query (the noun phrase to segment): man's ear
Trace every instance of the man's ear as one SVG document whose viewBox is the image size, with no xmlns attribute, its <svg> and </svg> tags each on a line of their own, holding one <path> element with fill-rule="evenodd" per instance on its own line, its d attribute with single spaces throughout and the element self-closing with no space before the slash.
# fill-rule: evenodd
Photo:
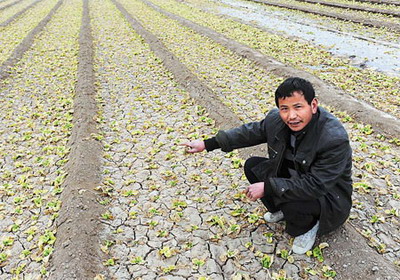
<svg viewBox="0 0 400 280">
<path fill-rule="evenodd" d="M 317 113 L 318 105 L 318 100 L 315 98 L 314 98 L 311 103 L 312 112 L 313 114 Z"/>
</svg>

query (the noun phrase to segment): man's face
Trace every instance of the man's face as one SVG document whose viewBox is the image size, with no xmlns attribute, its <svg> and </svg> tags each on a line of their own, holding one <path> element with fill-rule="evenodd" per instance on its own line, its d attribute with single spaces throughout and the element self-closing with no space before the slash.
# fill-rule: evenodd
<svg viewBox="0 0 400 280">
<path fill-rule="evenodd" d="M 303 129 L 312 119 L 312 115 L 317 112 L 318 103 L 315 97 L 309 105 L 301 91 L 294 91 L 291 97 L 282 98 L 278 99 L 279 109 L 280 116 L 292 131 L 299 131 Z"/>
</svg>

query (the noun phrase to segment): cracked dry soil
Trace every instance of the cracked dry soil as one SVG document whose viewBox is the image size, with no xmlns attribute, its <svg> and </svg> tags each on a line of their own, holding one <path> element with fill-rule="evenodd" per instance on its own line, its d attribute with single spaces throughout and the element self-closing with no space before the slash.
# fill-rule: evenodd
<svg viewBox="0 0 400 280">
<path fill-rule="evenodd" d="M 224 154 L 220 152 L 198 155 L 186 155 L 179 144 L 186 140 L 215 134 L 218 127 L 232 126 L 240 121 L 237 116 L 226 119 L 207 113 L 208 106 L 195 98 L 200 98 L 187 87 L 195 79 L 195 75 L 173 76 L 125 20 L 111 1 L 92 0 L 83 2 L 78 79 L 75 98 L 74 125 L 70 141 L 71 151 L 67 170 L 69 174 L 63 185 L 66 189 L 62 195 L 63 206 L 57 219 L 57 240 L 51 263 L 50 279 L 157 279 L 267 279 L 283 277 L 294 279 L 315 279 L 328 278 L 331 266 L 338 274 L 335 279 L 396 279 L 399 270 L 388 261 L 398 257 L 397 243 L 391 245 L 392 251 L 384 258 L 368 246 L 359 231 L 375 210 L 357 208 L 360 219 L 319 240 L 332 246 L 322 250 L 326 261 L 320 262 L 314 257 L 290 255 L 290 237 L 284 233 L 284 223 L 266 224 L 261 217 L 266 210 L 258 203 L 250 203 L 241 192 L 246 183 L 241 168 L 244 159 L 255 150 Z M 357 202 L 369 203 L 370 195 L 363 200 L 363 194 L 356 194 Z M 381 234 L 383 227 L 370 228 L 373 233 Z M 382 195 L 385 204 L 393 202 L 388 196 Z M 77 5 L 77 1 L 65 0 L 68 5 Z M 354 137 L 358 135 L 352 127 L 347 126 Z M 356 173 L 362 173 L 362 166 L 356 166 Z M 399 233 L 395 230 L 387 229 L 395 237 Z M 181 80 L 184 87 L 178 86 L 176 82 Z M 380 235 L 385 240 L 391 242 L 390 238 Z"/>
</svg>

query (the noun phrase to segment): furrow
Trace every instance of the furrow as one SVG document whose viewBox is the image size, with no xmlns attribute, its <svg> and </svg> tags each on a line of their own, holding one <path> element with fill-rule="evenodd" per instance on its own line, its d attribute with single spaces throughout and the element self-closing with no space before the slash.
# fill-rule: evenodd
<svg viewBox="0 0 400 280">
<path fill-rule="evenodd" d="M 117 2 L 113 1 L 118 8 L 128 20 L 132 26 L 151 46 L 153 52 L 161 58 L 169 70 L 173 73 L 176 80 L 191 93 L 192 97 L 196 99 L 201 106 L 210 106 L 210 114 L 213 118 L 229 120 L 230 123 L 240 124 L 240 122 L 234 114 L 214 98 L 214 95 L 210 89 L 190 72 L 188 68 L 181 63 L 179 61 L 173 54 L 169 52 L 161 42 L 154 35 L 149 32 L 137 21 Z M 220 124 L 224 127 L 224 122 Z"/>
<path fill-rule="evenodd" d="M 16 0 L 0 0 L 0 5 L 1 7 L 5 5 L 7 5 L 12 2 Z"/>
<path fill-rule="evenodd" d="M 380 5 L 382 4 L 387 5 L 391 5 L 400 6 L 400 2 L 393 0 L 355 0 L 355 2 L 368 3 L 380 4 Z"/>
<path fill-rule="evenodd" d="M 274 84 L 278 83 L 281 79 L 266 71 L 262 67 L 258 66 L 247 60 L 240 57 L 224 47 L 201 35 L 194 32 L 190 29 L 180 25 L 175 21 L 163 16 L 139 1 L 133 1 L 129 3 L 121 1 L 125 8 L 135 16 L 148 31 L 154 34 L 165 46 L 178 59 L 205 84 L 209 87 L 213 89 L 215 96 L 226 105 L 243 120 L 249 121 L 262 117 L 268 110 L 273 103 L 272 93 Z M 239 110 L 240 106 L 247 108 L 247 110 Z M 181 42 L 185 42 L 182 48 Z M 157 21 L 151 20 L 156 17 Z M 262 92 L 266 92 L 266 94 L 259 94 Z M 236 77 L 244 77 L 239 79 Z"/>
</svg>

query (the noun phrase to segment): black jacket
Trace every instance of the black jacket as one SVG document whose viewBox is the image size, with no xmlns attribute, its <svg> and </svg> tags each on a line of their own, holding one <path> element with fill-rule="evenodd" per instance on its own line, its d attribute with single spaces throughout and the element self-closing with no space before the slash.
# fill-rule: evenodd
<svg viewBox="0 0 400 280">
<path fill-rule="evenodd" d="M 228 152 L 234 149 L 252 146 L 264 143 L 268 143 L 268 152 L 269 160 L 267 166 L 262 165 L 262 170 L 254 170 L 256 174 L 263 174 L 265 185 L 265 198 L 273 197 L 276 204 L 299 200 L 303 201 L 318 199 L 321 206 L 320 226 L 319 234 L 328 233 L 344 223 L 348 216 L 352 205 L 352 181 L 351 177 L 352 153 L 347 133 L 341 123 L 332 115 L 319 106 L 317 116 L 308 126 L 303 138 L 296 149 L 294 160 L 296 170 L 299 176 L 298 178 L 279 178 L 277 175 L 282 162 L 287 141 L 290 134 L 290 130 L 280 117 L 278 109 L 274 109 L 269 112 L 265 119 L 259 122 L 252 122 L 233 129 L 218 132 L 215 139 L 223 151 Z"/>
</svg>

